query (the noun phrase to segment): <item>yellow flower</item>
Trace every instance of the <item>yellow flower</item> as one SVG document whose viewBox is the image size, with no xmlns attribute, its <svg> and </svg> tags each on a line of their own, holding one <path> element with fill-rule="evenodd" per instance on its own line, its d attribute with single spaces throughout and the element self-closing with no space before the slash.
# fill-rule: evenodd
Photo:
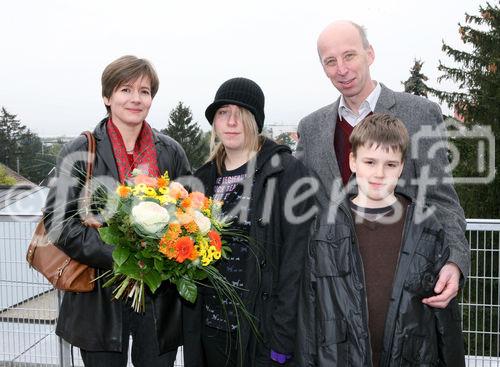
<svg viewBox="0 0 500 367">
<path fill-rule="evenodd" d="M 160 196 L 163 197 L 164 202 L 175 204 L 176 204 L 176 202 L 175 198 L 171 197 L 171 196 L 167 194 L 165 195 Z"/>
<path fill-rule="evenodd" d="M 145 188 L 144 193 L 147 195 L 145 196 L 156 197 L 157 195 L 156 191 L 155 189 L 150 187 L 146 187 L 146 190 Z"/>
<path fill-rule="evenodd" d="M 214 257 L 215 254 L 218 253 L 217 248 L 216 250 L 215 246 L 211 245 L 208 250 L 208 252 L 210 256 L 210 257 Z"/>
<path fill-rule="evenodd" d="M 133 187 L 132 192 L 134 196 L 138 196 L 143 193 L 145 192 L 148 187 L 144 184 L 138 184 Z"/>
<path fill-rule="evenodd" d="M 135 188 L 141 192 L 145 192 L 145 191 L 147 188 L 147 186 L 143 183 L 141 183 L 135 186 Z"/>
<path fill-rule="evenodd" d="M 217 260 L 221 258 L 221 251 L 218 251 L 216 247 L 212 245 L 209 246 L 207 241 L 206 240 L 204 241 L 200 241 L 198 245 L 196 247 L 198 254 L 201 258 L 201 262 L 202 266 L 207 266 L 211 264 L 214 260 Z"/>
</svg>

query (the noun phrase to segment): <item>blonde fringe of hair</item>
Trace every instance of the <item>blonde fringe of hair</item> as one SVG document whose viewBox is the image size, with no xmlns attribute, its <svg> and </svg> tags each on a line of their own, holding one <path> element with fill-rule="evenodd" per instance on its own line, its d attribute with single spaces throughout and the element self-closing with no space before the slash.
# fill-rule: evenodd
<svg viewBox="0 0 500 367">
<path fill-rule="evenodd" d="M 238 107 L 240 116 L 239 117 L 243 125 L 245 137 L 244 147 L 248 152 L 248 158 L 249 160 L 260 150 L 265 137 L 259 134 L 255 118 L 251 112 L 244 108 Z M 222 174 L 222 170 L 224 166 L 224 162 L 227 155 L 224 145 L 219 141 L 218 141 L 215 130 L 215 122 L 213 122 L 212 127 L 210 143 L 210 154 L 207 162 L 214 160 L 216 164 L 218 174 Z"/>
</svg>

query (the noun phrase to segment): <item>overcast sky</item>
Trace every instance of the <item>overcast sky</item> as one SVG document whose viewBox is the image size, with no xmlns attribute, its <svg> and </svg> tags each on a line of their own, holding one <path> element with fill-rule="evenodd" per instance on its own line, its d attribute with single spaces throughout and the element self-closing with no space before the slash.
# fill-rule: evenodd
<svg viewBox="0 0 500 367">
<path fill-rule="evenodd" d="M 131 54 L 149 59 L 155 66 L 160 78 L 160 88 L 147 119 L 154 128 L 166 127 L 170 110 L 180 101 L 191 107 L 195 119 L 205 130 L 209 128 L 203 113 L 222 82 L 232 77 L 243 76 L 253 79 L 262 87 L 266 96 L 266 123 L 296 125 L 301 117 L 335 100 L 339 94 L 324 75 L 316 54 L 316 40 L 320 31 L 334 19 L 350 19 L 365 26 L 376 56 L 371 72 L 373 78 L 396 90 L 402 90 L 401 80 L 407 80 L 414 57 L 425 61 L 423 71 L 429 78 L 429 85 L 439 87 L 436 80 L 438 59 L 449 62 L 441 50 L 442 40 L 455 47 L 464 48 L 458 33 L 458 22 L 464 23 L 464 12 L 477 14 L 479 5 L 486 3 L 478 0 L 402 1 L 394 0 L 360 1 L 271 0 L 221 1 L 85 0 L 60 1 L 48 0 L 6 0 L 0 7 L 2 14 L 0 25 L 0 105 L 19 117 L 23 123 L 41 136 L 76 135 L 83 130 L 91 128 L 104 116 L 105 111 L 100 94 L 100 76 L 105 66 L 122 55 Z"/>
</svg>

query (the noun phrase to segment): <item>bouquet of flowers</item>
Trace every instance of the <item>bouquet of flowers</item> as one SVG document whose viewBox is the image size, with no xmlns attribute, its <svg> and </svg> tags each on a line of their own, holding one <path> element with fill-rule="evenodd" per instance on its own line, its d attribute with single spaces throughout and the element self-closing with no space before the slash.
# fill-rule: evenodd
<svg viewBox="0 0 500 367">
<path fill-rule="evenodd" d="M 238 302 L 239 298 L 229 283 L 222 277 L 213 264 L 230 250 L 221 242 L 221 233 L 227 225 L 221 217 L 221 202 L 214 201 L 199 192 L 188 192 L 181 184 L 170 180 L 167 172 L 160 177 L 150 177 L 135 169 L 131 178 L 124 184 L 118 186 L 108 199 L 111 204 L 103 213 L 107 225 L 99 229 L 102 240 L 115 246 L 113 253 L 114 266 L 111 277 L 103 286 L 117 285 L 112 293 L 116 299 L 131 297 L 134 311 L 143 312 L 145 304 L 144 294 L 146 285 L 153 294 L 164 280 L 175 284 L 180 295 L 190 302 L 195 302 L 197 295 L 197 281 L 207 278 L 216 289 Z"/>
</svg>

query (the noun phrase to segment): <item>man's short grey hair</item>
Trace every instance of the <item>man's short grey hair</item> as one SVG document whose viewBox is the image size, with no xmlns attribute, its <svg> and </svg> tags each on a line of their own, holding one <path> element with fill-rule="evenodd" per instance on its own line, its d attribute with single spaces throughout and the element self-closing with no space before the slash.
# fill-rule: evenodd
<svg viewBox="0 0 500 367">
<path fill-rule="evenodd" d="M 366 29 L 365 27 L 358 24 L 352 21 L 349 21 L 358 31 L 360 35 L 362 42 L 362 44 L 365 49 L 369 48 L 370 44 L 367 38 L 367 34 Z"/>
</svg>

